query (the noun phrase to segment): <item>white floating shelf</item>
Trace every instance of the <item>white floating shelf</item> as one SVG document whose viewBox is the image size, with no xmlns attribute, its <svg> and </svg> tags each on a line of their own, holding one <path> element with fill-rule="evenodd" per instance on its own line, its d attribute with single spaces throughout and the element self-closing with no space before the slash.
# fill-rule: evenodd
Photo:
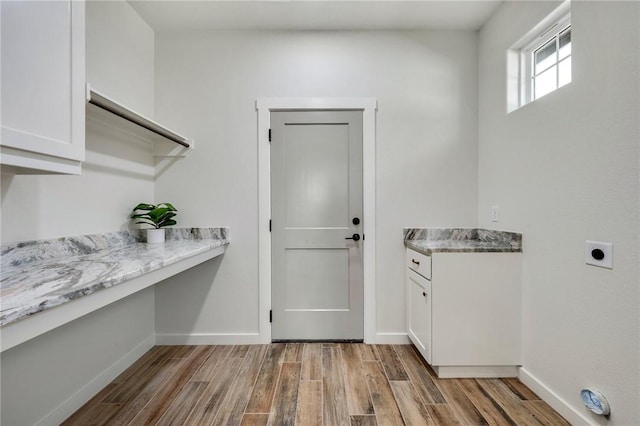
<svg viewBox="0 0 640 426">
<path fill-rule="evenodd" d="M 139 136 L 154 142 L 160 140 L 165 141 L 169 141 L 182 146 L 178 153 L 174 151 L 167 154 L 159 154 L 159 156 L 183 156 L 194 148 L 194 142 L 190 139 L 132 110 L 109 97 L 94 90 L 87 84 L 86 92 L 88 103 L 108 112 L 117 117 L 118 122 L 118 127 L 125 127 L 126 130 L 132 131 L 141 130 Z M 88 108 L 86 112 L 91 113 L 92 109 Z M 100 118 L 105 119 L 102 113 Z M 94 115 L 99 113 L 94 111 Z"/>
</svg>

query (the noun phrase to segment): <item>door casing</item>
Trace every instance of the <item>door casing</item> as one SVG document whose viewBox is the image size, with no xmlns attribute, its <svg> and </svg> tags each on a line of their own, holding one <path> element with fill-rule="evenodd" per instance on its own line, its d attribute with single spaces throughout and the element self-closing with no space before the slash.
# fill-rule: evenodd
<svg viewBox="0 0 640 426">
<path fill-rule="evenodd" d="M 376 251 L 375 220 L 375 116 L 377 108 L 377 100 L 373 98 L 259 98 L 256 102 L 258 117 L 258 233 L 259 252 L 258 256 L 259 270 L 259 343 L 271 343 L 271 328 L 269 318 L 269 312 L 271 308 L 271 234 L 269 230 L 269 223 L 271 212 L 271 183 L 269 133 L 271 111 L 293 110 L 308 111 L 337 110 L 358 110 L 363 112 L 363 232 L 365 238 L 363 258 L 364 276 L 364 343 L 376 343 L 375 255 Z"/>
</svg>

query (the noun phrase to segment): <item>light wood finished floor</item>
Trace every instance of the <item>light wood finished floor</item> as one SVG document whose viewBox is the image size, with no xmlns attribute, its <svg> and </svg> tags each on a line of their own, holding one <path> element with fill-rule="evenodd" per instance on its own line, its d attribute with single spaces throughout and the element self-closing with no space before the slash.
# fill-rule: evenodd
<svg viewBox="0 0 640 426">
<path fill-rule="evenodd" d="M 69 425 L 318 425 L 330 426 L 349 425 L 566 425 L 570 424 L 516 379 L 438 379 L 411 345 L 381 345 L 313 343 L 223 346 L 156 346 L 63 423 Z"/>
</svg>

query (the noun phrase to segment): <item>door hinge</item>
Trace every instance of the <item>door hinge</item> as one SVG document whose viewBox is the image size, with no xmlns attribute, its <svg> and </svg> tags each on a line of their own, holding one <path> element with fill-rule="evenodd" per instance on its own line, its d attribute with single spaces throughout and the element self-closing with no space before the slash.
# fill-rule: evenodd
<svg viewBox="0 0 640 426">
<path fill-rule="evenodd" d="M 365 234 L 362 235 L 362 239 L 364 242 L 365 238 Z"/>
<path fill-rule="evenodd" d="M 271 129 L 269 129 L 268 132 L 268 141 L 271 142 L 272 138 L 271 133 Z"/>
<path fill-rule="evenodd" d="M 272 323 L 273 316 L 272 315 L 272 310 L 270 310 L 269 315 L 269 322 Z"/>
<path fill-rule="evenodd" d="M 272 221 L 270 218 L 269 223 L 269 232 L 272 232 Z"/>
</svg>

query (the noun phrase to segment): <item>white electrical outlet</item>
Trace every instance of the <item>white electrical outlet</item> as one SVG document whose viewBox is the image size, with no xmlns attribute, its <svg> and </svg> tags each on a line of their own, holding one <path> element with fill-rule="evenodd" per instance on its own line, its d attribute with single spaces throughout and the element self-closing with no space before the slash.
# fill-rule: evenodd
<svg viewBox="0 0 640 426">
<path fill-rule="evenodd" d="M 592 241 L 586 241 L 586 245 L 585 260 L 586 264 L 611 269 L 613 269 L 613 247 L 612 243 L 608 243 Z"/>
<path fill-rule="evenodd" d="M 496 205 L 495 205 L 491 207 L 491 221 L 494 222 L 499 222 L 500 220 L 499 207 Z"/>
</svg>

